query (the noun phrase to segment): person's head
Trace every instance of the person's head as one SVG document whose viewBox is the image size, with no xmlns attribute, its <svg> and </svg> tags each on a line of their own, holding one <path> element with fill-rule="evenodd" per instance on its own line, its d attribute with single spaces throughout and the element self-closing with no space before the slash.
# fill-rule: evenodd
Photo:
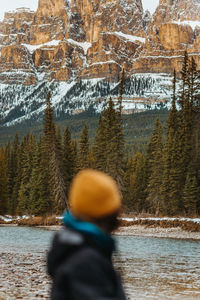
<svg viewBox="0 0 200 300">
<path fill-rule="evenodd" d="M 106 232 L 110 232 L 116 228 L 118 223 L 117 218 L 120 211 L 121 205 L 121 195 L 117 185 L 115 181 L 111 177 L 106 174 L 102 172 L 90 169 L 86 169 L 79 172 L 75 177 L 72 182 L 69 193 L 69 199 L 70 209 L 73 215 L 78 218 L 84 221 L 88 221 L 94 223 Z"/>
</svg>

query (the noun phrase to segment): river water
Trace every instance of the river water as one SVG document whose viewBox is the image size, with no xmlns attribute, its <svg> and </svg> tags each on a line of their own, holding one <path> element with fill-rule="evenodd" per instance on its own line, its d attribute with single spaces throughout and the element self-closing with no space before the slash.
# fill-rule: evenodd
<svg viewBox="0 0 200 300">
<path fill-rule="evenodd" d="M 116 236 L 119 252 L 114 258 L 116 266 L 122 275 L 128 299 L 139 299 L 143 300 L 148 299 L 183 299 L 187 300 L 194 299 L 200 299 L 200 242 L 192 240 L 181 240 L 161 238 Z M 54 231 L 33 228 L 19 227 L 0 227 L 0 291 L 7 294 L 6 299 L 48 299 L 49 279 L 46 275 L 45 257 L 51 241 Z"/>
</svg>

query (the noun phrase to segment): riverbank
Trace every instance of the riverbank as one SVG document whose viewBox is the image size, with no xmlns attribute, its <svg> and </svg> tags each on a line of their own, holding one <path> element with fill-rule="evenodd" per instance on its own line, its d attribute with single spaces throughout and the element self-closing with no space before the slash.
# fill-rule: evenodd
<svg viewBox="0 0 200 300">
<path fill-rule="evenodd" d="M 157 218 L 153 217 L 151 218 L 121 218 L 121 225 L 115 233 L 116 235 L 135 236 L 163 238 L 188 239 L 200 240 L 200 218 L 167 218 L 169 217 L 161 218 Z"/>
<path fill-rule="evenodd" d="M 176 228 L 171 227 L 167 228 L 157 227 L 149 227 L 141 225 L 133 225 L 129 226 L 122 226 L 117 229 L 113 234 L 115 236 L 133 236 L 161 238 L 166 238 L 183 239 L 187 239 L 200 240 L 200 232 L 191 232 L 184 230 L 180 227 L 174 227 Z M 56 231 L 62 228 L 60 227 L 62 226 L 39 226 L 40 228 L 48 230 L 52 230 Z"/>
<path fill-rule="evenodd" d="M 130 226 L 126 226 L 120 227 L 116 232 L 115 230 L 114 235 L 129 236 L 153 237 L 156 238 L 166 238 L 183 239 L 187 239 L 200 240 L 200 232 L 191 232 L 181 229 L 183 228 L 178 227 L 174 228 L 174 227 L 165 228 L 161 227 L 148 227 L 141 225 L 134 225 Z"/>
<path fill-rule="evenodd" d="M 135 218 L 127 217 L 121 217 L 120 220 L 120 226 L 116 232 L 115 230 L 114 235 L 133 236 L 153 237 L 160 238 L 190 239 L 200 240 L 200 218 L 171 218 L 165 217 L 161 218 L 149 217 L 144 218 L 140 217 L 133 217 Z M 14 218 L 9 216 L 4 217 L 0 216 L 0 226 L 23 226 L 38 227 L 43 228 L 49 230 L 59 230 L 61 227 L 62 221 L 61 217 L 52 216 L 44 218 L 40 217 L 18 217 Z"/>
</svg>

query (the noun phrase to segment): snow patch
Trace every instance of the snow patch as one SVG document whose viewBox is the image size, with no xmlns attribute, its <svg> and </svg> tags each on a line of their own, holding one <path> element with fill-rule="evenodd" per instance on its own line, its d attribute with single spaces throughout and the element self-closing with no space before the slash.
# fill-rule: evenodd
<svg viewBox="0 0 200 300">
<path fill-rule="evenodd" d="M 42 44 L 36 45 L 26 44 L 22 44 L 22 46 L 26 47 L 30 53 L 33 53 L 35 50 L 46 47 L 57 47 L 59 45 L 60 41 L 61 40 L 52 40 L 52 41 Z"/>
<path fill-rule="evenodd" d="M 30 13 L 34 13 L 36 12 L 30 9 L 31 8 L 23 7 L 19 7 L 21 8 L 16 8 L 16 10 L 11 10 L 6 13 L 12 14 L 26 12 Z"/>
<path fill-rule="evenodd" d="M 88 50 L 92 45 L 91 43 L 85 42 L 78 42 L 72 39 L 67 39 L 67 41 L 71 44 L 75 45 L 82 48 L 84 50 L 84 54 L 86 55 Z"/>
<path fill-rule="evenodd" d="M 98 65 L 109 64 L 113 63 L 119 65 L 121 68 L 121 65 L 115 61 L 113 60 L 108 60 L 110 61 L 96 62 L 95 63 L 88 65 L 91 66 Z"/>
<path fill-rule="evenodd" d="M 52 93 L 52 104 L 55 105 L 55 104 L 60 102 L 60 99 L 66 95 L 66 94 L 76 83 L 77 82 L 73 81 L 70 83 L 64 82 L 60 82 L 57 89 L 56 89 L 55 93 Z"/>
<path fill-rule="evenodd" d="M 146 43 L 145 42 L 146 39 L 141 37 L 136 36 L 122 33 L 123 32 L 108 32 L 108 34 L 113 34 L 117 36 L 121 37 L 131 42 L 136 43 L 134 42 L 138 41 L 142 43 Z"/>
<path fill-rule="evenodd" d="M 133 221 L 143 220 L 158 221 L 176 221 L 187 222 L 200 223 L 200 218 L 180 218 L 182 217 L 178 218 L 174 217 L 175 218 L 171 217 L 165 217 L 161 218 L 157 217 L 143 218 L 137 217 L 131 218 L 127 218 L 128 217 L 124 218 L 119 218 L 122 220 L 130 222 Z"/>
<path fill-rule="evenodd" d="M 184 21 L 173 21 L 173 23 L 180 25 L 186 26 L 189 25 L 193 30 L 194 31 L 196 27 L 199 27 L 200 29 L 200 21 L 192 21 L 186 20 Z"/>
<path fill-rule="evenodd" d="M 24 219 L 28 219 L 31 217 L 26 215 L 20 216 L 16 216 L 6 215 L 4 216 L 0 215 L 0 220 L 1 220 L 7 223 L 13 221 Z"/>
</svg>

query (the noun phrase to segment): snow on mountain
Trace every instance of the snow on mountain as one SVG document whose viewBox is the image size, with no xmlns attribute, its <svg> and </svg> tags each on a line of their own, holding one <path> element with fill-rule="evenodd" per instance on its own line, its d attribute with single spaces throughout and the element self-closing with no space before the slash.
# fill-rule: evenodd
<svg viewBox="0 0 200 300">
<path fill-rule="evenodd" d="M 33 86 L 0 84 L 0 98 L 4 100 L 0 105 L 1 116 L 3 119 L 2 125 L 9 126 L 29 120 L 41 121 L 45 107 L 45 102 L 48 91 L 51 90 L 51 101 L 56 117 L 65 114 L 75 114 L 93 107 L 97 112 L 101 112 L 105 107 L 110 95 L 114 102 L 118 100 L 119 90 L 120 88 L 119 83 L 110 82 L 103 78 L 96 78 L 94 79 L 74 81 L 60 82 L 44 80 L 39 81 L 37 85 Z M 123 103 L 123 113 L 129 113 L 143 111 L 147 109 L 151 109 L 165 107 L 169 107 L 171 94 L 172 77 L 167 74 L 141 74 L 134 75 L 130 78 L 126 79 L 124 88 Z"/>
<path fill-rule="evenodd" d="M 122 69 L 125 69 L 126 79 L 123 100 L 123 113 L 137 112 L 158 107 L 170 107 L 172 79 L 171 75 L 176 68 L 178 76 L 181 69 L 185 49 L 187 49 L 189 57 L 194 57 L 196 64 L 200 69 L 200 11 L 199 0 L 175 0 L 161 0 L 153 16 L 143 11 L 142 0 L 114 0 L 110 1 L 88 0 L 39 0 L 37 12 L 22 8 L 5 14 L 4 20 L 0 24 L 0 111 L 1 123 L 7 126 L 30 119 L 37 120 L 41 118 L 45 108 L 45 100 L 49 90 L 51 91 L 52 103 L 57 117 L 66 114 L 76 114 L 92 106 L 98 113 L 105 107 L 107 99 L 111 95 L 115 103 L 119 95 L 119 82 Z"/>
<path fill-rule="evenodd" d="M 193 32 L 196 28 L 196 27 L 200 28 L 200 21 L 194 21 L 186 20 L 184 21 L 173 21 L 173 23 L 180 25 L 186 26 L 189 25 L 193 30 Z"/>
</svg>

